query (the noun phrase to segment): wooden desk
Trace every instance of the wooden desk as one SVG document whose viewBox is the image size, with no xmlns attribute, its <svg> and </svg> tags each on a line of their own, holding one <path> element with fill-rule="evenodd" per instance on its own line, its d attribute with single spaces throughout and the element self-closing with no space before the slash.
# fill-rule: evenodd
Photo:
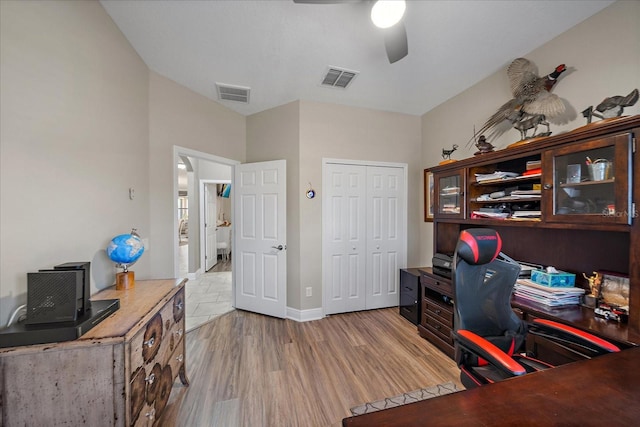
<svg viewBox="0 0 640 427">
<path fill-rule="evenodd" d="M 640 334 L 634 331 L 627 324 L 610 321 L 598 316 L 594 315 L 594 309 L 578 305 L 554 308 L 532 302 L 514 296 L 512 299 L 512 307 L 517 308 L 535 317 L 545 318 L 566 324 L 584 330 L 608 340 L 612 341 L 621 347 L 626 348 L 637 346 L 640 342 Z"/>
<path fill-rule="evenodd" d="M 455 425 L 498 426 L 528 425 L 545 426 L 637 425 L 640 415 L 640 348 L 632 348 L 618 353 L 610 354 L 586 361 L 582 361 L 490 385 L 356 417 L 344 418 L 343 427 L 370 426 L 451 426 Z"/>
</svg>

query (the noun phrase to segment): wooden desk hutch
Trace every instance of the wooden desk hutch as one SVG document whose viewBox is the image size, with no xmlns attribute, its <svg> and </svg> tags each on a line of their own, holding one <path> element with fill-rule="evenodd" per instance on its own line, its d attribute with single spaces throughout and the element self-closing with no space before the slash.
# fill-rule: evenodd
<svg viewBox="0 0 640 427">
<path fill-rule="evenodd" d="M 629 324 L 618 323 L 594 316 L 594 310 L 580 306 L 553 309 L 514 298 L 513 309 L 526 320 L 537 317 L 550 318 L 591 332 L 627 348 L 640 344 L 640 202 L 640 171 L 636 140 L 640 132 L 640 115 L 593 123 L 570 132 L 538 139 L 531 142 L 439 166 L 425 169 L 425 192 L 428 191 L 428 174 L 433 173 L 434 253 L 453 254 L 460 230 L 478 227 L 491 227 L 502 235 L 504 253 L 517 260 L 555 267 L 560 270 L 576 273 L 576 285 L 589 290 L 588 284 L 582 273 L 589 275 L 594 271 L 615 272 L 629 277 Z M 454 297 L 450 280 L 434 274 L 430 268 L 421 270 L 422 300 L 422 314 L 418 329 L 421 335 L 453 357 L 453 343 L 451 336 Z M 501 201 L 486 201 L 484 195 L 515 188 L 542 188 L 538 204 L 533 203 L 533 210 L 540 210 L 539 218 L 505 219 L 480 218 L 472 213 L 489 204 Z M 549 342 L 527 342 L 540 356 L 542 352 L 557 363 L 579 360 L 583 355 L 555 347 Z M 477 182 L 475 174 L 488 174 L 498 171 L 525 172 L 528 163 L 540 162 L 542 172 L 528 176 Z M 586 164 L 587 159 L 594 163 L 599 159 L 609 160 L 609 174 L 593 179 Z M 505 199 L 512 205 L 536 202 L 535 198 Z M 580 177 L 568 176 L 569 164 L 580 170 Z"/>
</svg>

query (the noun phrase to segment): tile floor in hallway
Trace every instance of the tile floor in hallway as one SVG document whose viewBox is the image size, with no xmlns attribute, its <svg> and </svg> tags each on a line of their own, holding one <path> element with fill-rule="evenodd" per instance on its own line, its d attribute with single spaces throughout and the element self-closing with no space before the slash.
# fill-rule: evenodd
<svg viewBox="0 0 640 427">
<path fill-rule="evenodd" d="M 203 274 L 196 279 L 189 279 L 185 287 L 186 309 L 185 326 L 187 332 L 211 320 L 220 315 L 228 312 L 234 309 L 232 305 L 232 282 L 231 261 L 220 260 L 208 273 Z M 180 278 L 187 276 L 188 250 L 188 244 L 181 244 L 179 251 Z"/>
<path fill-rule="evenodd" d="M 188 280 L 186 284 L 186 322 L 185 329 L 189 331 L 218 316 L 234 309 L 232 305 L 232 271 L 226 271 L 224 272 L 215 272 L 202 274 L 198 279 Z"/>
</svg>

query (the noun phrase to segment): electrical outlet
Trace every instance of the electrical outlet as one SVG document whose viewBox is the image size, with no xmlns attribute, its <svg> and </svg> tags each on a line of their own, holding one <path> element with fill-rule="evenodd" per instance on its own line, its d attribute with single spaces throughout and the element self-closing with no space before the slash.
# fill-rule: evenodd
<svg viewBox="0 0 640 427">
<path fill-rule="evenodd" d="M 306 297 L 311 297 L 312 295 L 312 287 L 306 287 Z"/>
</svg>

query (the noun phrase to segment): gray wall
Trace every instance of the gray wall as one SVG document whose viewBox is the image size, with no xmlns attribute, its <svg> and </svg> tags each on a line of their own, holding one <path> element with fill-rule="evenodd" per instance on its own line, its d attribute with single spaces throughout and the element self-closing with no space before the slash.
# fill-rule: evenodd
<svg viewBox="0 0 640 427">
<path fill-rule="evenodd" d="M 150 236 L 149 197 L 148 69 L 98 2 L 2 1 L 0 5 L 0 142 L 1 156 L 0 179 L 0 325 L 4 325 L 15 307 L 26 302 L 26 273 L 70 261 L 92 261 L 92 290 L 112 285 L 116 269 L 104 250 L 112 237 L 137 228 L 143 239 Z M 146 253 L 132 269 L 138 278 L 150 277 L 151 259 Z M 135 188 L 135 199 L 129 200 L 129 188 Z"/>
</svg>

